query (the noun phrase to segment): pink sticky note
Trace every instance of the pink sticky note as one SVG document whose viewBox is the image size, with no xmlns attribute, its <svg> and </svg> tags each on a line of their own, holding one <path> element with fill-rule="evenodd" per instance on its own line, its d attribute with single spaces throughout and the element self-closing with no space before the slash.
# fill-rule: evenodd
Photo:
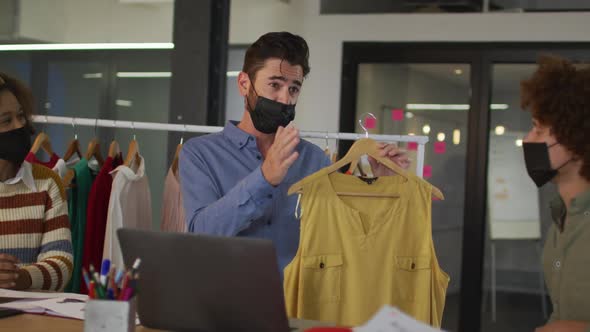
<svg viewBox="0 0 590 332">
<path fill-rule="evenodd" d="M 425 165 L 423 168 L 423 178 L 427 179 L 428 178 L 432 177 L 432 166 L 430 165 Z"/>
<path fill-rule="evenodd" d="M 446 143 L 444 142 L 435 142 L 434 145 L 434 152 L 438 154 L 444 154 L 446 151 Z"/>
<path fill-rule="evenodd" d="M 391 116 L 393 121 L 403 121 L 404 117 L 404 111 L 401 109 L 393 109 L 391 112 Z"/>
<path fill-rule="evenodd" d="M 418 143 L 416 142 L 408 142 L 407 146 L 407 150 L 412 151 L 416 151 L 418 148 Z"/>
<path fill-rule="evenodd" d="M 376 125 L 376 119 L 369 117 L 368 117 L 364 119 L 364 124 L 367 129 L 374 129 Z"/>
</svg>

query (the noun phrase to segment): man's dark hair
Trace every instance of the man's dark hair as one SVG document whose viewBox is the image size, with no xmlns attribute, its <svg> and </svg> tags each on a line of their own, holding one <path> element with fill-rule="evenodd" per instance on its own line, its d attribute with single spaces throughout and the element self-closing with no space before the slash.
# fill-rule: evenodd
<svg viewBox="0 0 590 332">
<path fill-rule="evenodd" d="M 248 74 L 251 80 L 254 80 L 258 71 L 263 67 L 266 60 L 272 58 L 277 58 L 286 61 L 291 65 L 298 65 L 302 67 L 304 78 L 310 71 L 309 62 L 309 49 L 307 43 L 302 37 L 286 32 L 271 32 L 263 35 L 247 49 L 242 70 L 244 72 Z"/>
</svg>

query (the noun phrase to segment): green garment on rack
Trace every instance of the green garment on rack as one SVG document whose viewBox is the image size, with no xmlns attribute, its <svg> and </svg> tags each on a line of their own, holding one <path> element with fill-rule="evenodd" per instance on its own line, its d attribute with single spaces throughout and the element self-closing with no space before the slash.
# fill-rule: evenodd
<svg viewBox="0 0 590 332">
<path fill-rule="evenodd" d="M 94 178 L 95 177 L 85 158 L 82 158 L 73 168 L 75 175 L 72 181 L 72 188 L 69 189 L 68 198 L 69 196 L 68 206 L 72 238 L 73 251 L 74 261 L 72 275 L 70 281 L 66 287 L 65 292 L 79 293 L 82 280 L 82 260 L 86 222 L 88 199 Z"/>
</svg>

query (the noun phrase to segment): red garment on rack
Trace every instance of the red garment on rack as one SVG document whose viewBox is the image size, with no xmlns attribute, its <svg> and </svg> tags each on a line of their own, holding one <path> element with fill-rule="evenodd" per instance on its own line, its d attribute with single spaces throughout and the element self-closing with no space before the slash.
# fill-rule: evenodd
<svg viewBox="0 0 590 332">
<path fill-rule="evenodd" d="M 60 158 L 57 154 L 53 153 L 50 158 L 51 159 L 47 162 L 43 162 L 38 159 L 34 153 L 30 152 L 29 152 L 25 158 L 26 161 L 30 163 L 39 164 L 51 169 L 53 169 L 57 163 Z"/>
<path fill-rule="evenodd" d="M 89 194 L 87 211 L 87 215 L 82 263 L 83 268 L 88 272 L 91 263 L 98 272 L 101 266 L 109 202 L 113 179 L 109 173 L 117 167 L 122 164 L 122 156 L 118 155 L 116 158 L 108 157 L 105 161 L 99 173 L 94 181 Z M 80 291 L 83 294 L 88 294 L 88 290 L 84 282 L 82 283 Z"/>
</svg>

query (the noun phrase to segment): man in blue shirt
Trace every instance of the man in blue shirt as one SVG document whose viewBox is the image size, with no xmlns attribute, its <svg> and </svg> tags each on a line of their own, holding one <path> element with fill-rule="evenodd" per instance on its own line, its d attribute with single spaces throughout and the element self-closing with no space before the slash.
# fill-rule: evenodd
<svg viewBox="0 0 590 332">
<path fill-rule="evenodd" d="M 271 239 L 276 247 L 280 272 L 294 258 L 299 242 L 299 223 L 295 216 L 297 196 L 287 197 L 288 188 L 294 183 L 330 164 L 329 159 L 319 147 L 299 138 L 299 131 L 290 124 L 295 115 L 295 107 L 304 79 L 310 70 L 308 62 L 309 52 L 307 44 L 303 38 L 286 32 L 265 34 L 247 49 L 242 71 L 238 76 L 238 88 L 245 101 L 245 110 L 241 122 L 228 122 L 222 132 L 191 139 L 183 147 L 180 157 L 180 177 L 187 223 L 189 232 L 226 236 L 241 236 Z M 405 153 L 393 145 L 382 144 L 382 153 L 406 169 L 410 162 Z M 387 175 L 384 168 L 372 161 L 375 175 Z"/>
</svg>

